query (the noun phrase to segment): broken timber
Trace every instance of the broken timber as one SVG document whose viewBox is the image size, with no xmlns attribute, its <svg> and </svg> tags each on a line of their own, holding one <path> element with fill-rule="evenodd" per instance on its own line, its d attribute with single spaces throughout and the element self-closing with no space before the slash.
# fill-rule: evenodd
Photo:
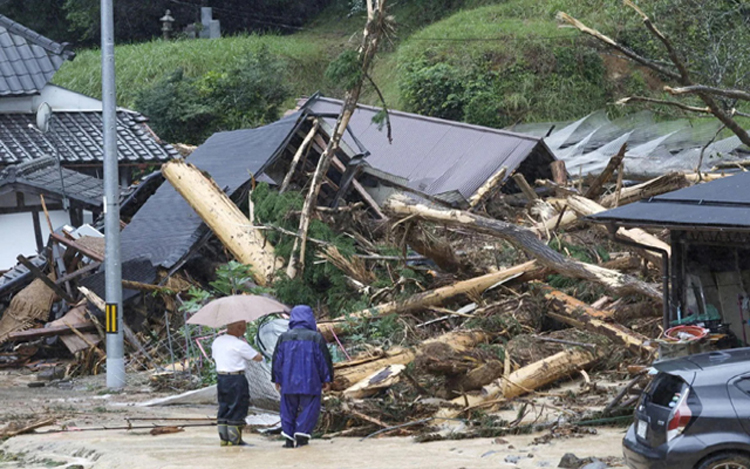
<svg viewBox="0 0 750 469">
<path fill-rule="evenodd" d="M 670 245 L 641 229 L 637 228 L 628 229 L 620 228 L 616 233 L 622 237 L 640 244 L 644 244 L 664 252 L 671 258 L 671 249 Z M 574 211 L 581 216 L 586 216 L 608 210 L 590 199 L 578 196 L 572 196 L 567 199 L 568 206 Z M 662 257 L 660 254 L 647 250 L 642 251 L 643 258 L 644 257 L 655 265 L 661 267 Z M 597 225 L 601 228 L 606 230 L 606 226 L 602 225 Z"/>
<path fill-rule="evenodd" d="M 237 207 L 232 201 L 215 183 L 194 166 L 181 161 L 172 161 L 162 166 L 162 173 L 177 191 L 183 197 L 237 259 L 244 264 L 252 266 L 252 272 L 255 283 L 266 287 L 269 278 L 280 266 L 271 245 L 267 244 L 262 232 L 253 228 L 252 223 Z"/>
<path fill-rule="evenodd" d="M 531 230 L 509 223 L 476 215 L 468 212 L 457 210 L 447 210 L 431 207 L 406 198 L 400 195 L 395 195 L 388 199 L 384 208 L 393 214 L 401 216 L 414 216 L 425 220 L 469 229 L 502 238 L 536 258 L 539 263 L 563 275 L 592 281 L 602 285 L 614 293 L 619 295 L 637 293 L 662 302 L 662 294 L 656 287 L 632 276 L 575 260 L 556 252 L 538 239 Z"/>
<path fill-rule="evenodd" d="M 610 314 L 593 308 L 570 296 L 546 286 L 541 286 L 541 290 L 544 294 L 546 299 L 550 300 L 550 307 L 546 313 L 550 317 L 577 328 L 603 335 L 616 343 L 624 346 L 630 351 L 640 356 L 651 356 L 655 351 L 654 346 L 650 344 L 648 338 L 619 324 L 606 321 Z"/>
<path fill-rule="evenodd" d="M 56 336 L 68 334 L 75 334 L 71 327 L 68 325 L 66 326 L 51 327 L 30 329 L 23 331 L 10 333 L 7 338 L 8 341 L 25 341 L 39 338 Z M 90 322 L 88 323 L 83 323 L 75 324 L 75 328 L 79 331 L 96 331 L 95 325 Z"/>
<path fill-rule="evenodd" d="M 446 299 L 473 291 L 482 292 L 496 284 L 536 270 L 541 270 L 535 260 L 507 269 L 431 290 L 416 294 L 404 300 L 389 302 L 351 314 L 347 319 L 380 316 L 395 313 L 402 313 L 420 308 L 442 304 Z M 329 328 L 332 328 L 337 335 L 345 332 L 346 319 L 326 322 L 320 322 L 318 326 L 321 333 L 328 338 L 333 337 Z"/>
</svg>

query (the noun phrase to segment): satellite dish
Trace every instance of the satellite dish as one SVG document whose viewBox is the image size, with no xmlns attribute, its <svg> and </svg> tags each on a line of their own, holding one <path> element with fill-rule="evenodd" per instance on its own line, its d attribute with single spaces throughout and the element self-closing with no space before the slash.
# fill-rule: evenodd
<svg viewBox="0 0 750 469">
<path fill-rule="evenodd" d="M 52 108 L 44 101 L 38 108 L 36 114 L 36 125 L 39 130 L 44 133 L 47 133 L 49 129 L 49 126 L 52 115 Z"/>
</svg>

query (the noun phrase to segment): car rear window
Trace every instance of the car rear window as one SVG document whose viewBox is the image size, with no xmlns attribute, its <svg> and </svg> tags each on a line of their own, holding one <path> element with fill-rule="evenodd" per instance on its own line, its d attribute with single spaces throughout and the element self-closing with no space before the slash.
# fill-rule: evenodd
<svg viewBox="0 0 750 469">
<path fill-rule="evenodd" d="M 675 395 L 682 392 L 683 386 L 685 383 L 682 379 L 676 376 L 664 373 L 660 373 L 651 384 L 649 394 L 651 403 L 669 408 L 674 399 Z"/>
</svg>

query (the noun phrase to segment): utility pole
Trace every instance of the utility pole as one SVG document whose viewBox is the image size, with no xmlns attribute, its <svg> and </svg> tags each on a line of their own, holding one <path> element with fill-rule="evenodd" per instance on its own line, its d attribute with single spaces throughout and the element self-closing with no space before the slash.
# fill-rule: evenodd
<svg viewBox="0 0 750 469">
<path fill-rule="evenodd" d="M 124 346 L 122 323 L 122 295 L 120 241 L 119 173 L 117 152 L 114 35 L 113 0 L 101 0 L 101 38 L 102 60 L 102 83 L 104 154 L 104 190 L 105 234 L 105 317 L 107 335 L 106 340 L 106 383 L 108 388 L 121 390 L 125 385 Z"/>
</svg>

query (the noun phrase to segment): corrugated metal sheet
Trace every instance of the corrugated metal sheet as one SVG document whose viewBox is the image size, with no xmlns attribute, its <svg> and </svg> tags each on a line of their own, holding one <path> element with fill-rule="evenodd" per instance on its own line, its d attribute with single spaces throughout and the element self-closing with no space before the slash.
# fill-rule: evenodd
<svg viewBox="0 0 750 469">
<path fill-rule="evenodd" d="M 36 123 L 34 114 L 0 114 L 0 165 L 16 164 L 52 155 L 54 149 L 65 164 L 101 163 L 103 159 L 102 147 L 103 131 L 102 111 L 86 111 L 84 112 L 54 112 L 48 133 L 44 135 L 33 127 Z M 157 143 L 144 126 L 145 118 L 139 114 L 120 110 L 117 114 L 118 156 L 121 163 L 162 162 L 179 156 L 178 152 L 170 145 Z"/>
<path fill-rule="evenodd" d="M 458 193 L 466 200 L 477 191 L 484 182 L 504 166 L 508 168 L 507 179 L 529 155 L 536 151 L 544 155 L 546 161 L 553 161 L 554 157 L 540 138 L 494 129 L 433 118 L 397 111 L 389 111 L 393 132 L 393 143 L 389 144 L 385 128 L 381 129 L 371 120 L 381 109 L 368 106 L 358 105 L 349 125 L 354 135 L 371 154 L 365 159 L 367 164 L 380 171 L 408 180 L 408 187 L 438 198 L 441 194 Z M 317 97 L 307 102 L 306 108 L 317 114 L 339 114 L 342 102 L 334 99 Z M 346 140 L 353 149 L 357 147 L 347 135 Z"/>
<path fill-rule="evenodd" d="M 49 82 L 65 60 L 73 59 L 75 53 L 66 49 L 67 44 L 60 44 L 42 36 L 0 14 L 0 96 L 6 96 L 36 94 Z"/>
<path fill-rule="evenodd" d="M 628 226 L 645 226 L 678 227 L 683 229 L 718 228 L 750 229 L 750 173 L 745 172 L 706 183 L 697 185 L 603 212 L 587 217 L 588 220 L 600 223 L 615 223 Z"/>
</svg>

